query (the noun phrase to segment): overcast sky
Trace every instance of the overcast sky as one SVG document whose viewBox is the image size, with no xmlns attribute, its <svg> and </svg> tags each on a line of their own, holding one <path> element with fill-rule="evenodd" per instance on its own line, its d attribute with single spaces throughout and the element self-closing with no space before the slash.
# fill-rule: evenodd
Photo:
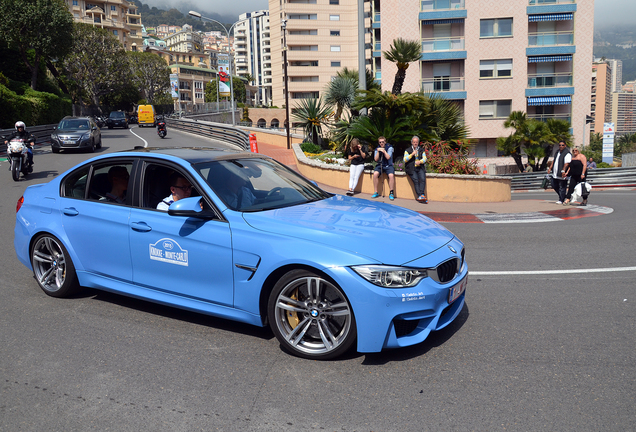
<svg viewBox="0 0 636 432">
<path fill-rule="evenodd" d="M 233 18 L 232 23 L 236 20 L 239 14 L 264 9 L 268 9 L 268 0 L 240 0 L 236 1 L 216 0 L 140 0 L 150 6 L 156 6 L 166 10 L 172 7 L 182 8 L 177 5 L 184 5 L 189 4 L 188 9 L 192 8 L 202 13 L 215 13 L 224 17 Z M 610 25 L 635 24 L 636 10 L 636 0 L 595 0 L 595 25 L 604 27 Z M 477 2 L 481 0 L 469 0 L 472 2 Z M 587 2 L 593 0 L 578 0 Z"/>
</svg>

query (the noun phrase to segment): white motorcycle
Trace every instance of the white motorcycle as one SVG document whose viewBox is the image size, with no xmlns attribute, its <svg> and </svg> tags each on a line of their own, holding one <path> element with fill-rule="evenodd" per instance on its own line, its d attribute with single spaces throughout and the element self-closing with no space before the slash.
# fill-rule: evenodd
<svg viewBox="0 0 636 432">
<path fill-rule="evenodd" d="M 8 159 L 10 164 L 9 169 L 11 171 L 13 180 L 19 182 L 20 172 L 25 176 L 31 172 L 32 172 L 32 167 L 28 160 L 28 145 L 26 140 L 19 138 L 14 138 L 7 144 L 7 151 Z"/>
</svg>

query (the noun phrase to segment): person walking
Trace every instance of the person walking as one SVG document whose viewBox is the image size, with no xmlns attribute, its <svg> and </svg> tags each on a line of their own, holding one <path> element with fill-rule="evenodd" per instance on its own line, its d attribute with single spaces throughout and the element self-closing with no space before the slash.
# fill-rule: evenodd
<svg viewBox="0 0 636 432">
<path fill-rule="evenodd" d="M 587 158 L 580 151 L 579 147 L 575 147 L 572 151 L 573 156 L 569 166 L 569 170 L 570 180 L 568 189 L 564 203 L 564 205 L 569 205 L 571 201 L 573 192 L 577 184 L 585 182 L 587 170 Z M 589 194 L 583 183 L 581 186 L 581 196 L 583 197 L 582 206 L 586 206 Z"/>
<path fill-rule="evenodd" d="M 348 149 L 347 157 L 350 162 L 350 171 L 349 188 L 346 194 L 352 196 L 364 169 L 364 161 L 367 155 L 368 150 L 362 146 L 357 138 L 353 138 Z"/>
<path fill-rule="evenodd" d="M 410 177 L 413 182 L 415 191 L 417 196 L 416 201 L 427 204 L 428 202 L 426 195 L 426 163 L 427 159 L 424 145 L 421 145 L 419 136 L 413 136 L 411 140 L 411 147 L 407 148 L 405 151 L 403 159 L 405 163 L 405 171 Z"/>
<path fill-rule="evenodd" d="M 569 167 L 572 157 L 564 141 L 561 141 L 557 152 L 554 157 L 552 186 L 559 198 L 556 204 L 564 204 L 567 188 Z"/>
</svg>

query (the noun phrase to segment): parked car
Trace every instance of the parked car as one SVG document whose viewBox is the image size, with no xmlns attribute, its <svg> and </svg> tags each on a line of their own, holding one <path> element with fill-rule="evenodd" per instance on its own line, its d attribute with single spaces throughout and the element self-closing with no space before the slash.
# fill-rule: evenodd
<svg viewBox="0 0 636 432">
<path fill-rule="evenodd" d="M 128 122 L 125 113 L 122 111 L 112 111 L 109 116 L 106 122 L 108 129 L 111 129 L 115 127 L 121 127 L 127 129 L 128 127 Z"/>
<path fill-rule="evenodd" d="M 258 326 L 269 325 L 285 351 L 310 359 L 329 359 L 340 355 L 353 347 L 363 353 L 418 344 L 432 332 L 448 326 L 463 310 L 468 271 L 463 243 L 445 228 L 421 214 L 389 204 L 327 193 L 300 175 L 266 156 L 238 151 L 192 148 L 146 148 L 98 156 L 82 163 L 44 184 L 28 187 L 18 202 L 14 246 L 19 260 L 34 272 L 35 279 L 46 294 L 55 297 L 68 296 L 83 286 L 100 289 Z"/>
<path fill-rule="evenodd" d="M 74 148 L 85 149 L 90 152 L 94 152 L 96 148 L 102 148 L 101 130 L 92 118 L 88 117 L 75 117 L 67 116 L 62 119 L 56 127 L 54 132 L 51 135 L 51 149 L 53 153 L 57 153 L 61 150 Z"/>
</svg>

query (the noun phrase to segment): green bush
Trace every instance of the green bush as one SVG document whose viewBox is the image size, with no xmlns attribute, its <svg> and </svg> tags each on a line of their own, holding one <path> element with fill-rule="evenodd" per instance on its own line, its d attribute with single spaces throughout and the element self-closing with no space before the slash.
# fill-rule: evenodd
<svg viewBox="0 0 636 432">
<path fill-rule="evenodd" d="M 305 142 L 300 145 L 301 150 L 305 153 L 309 153 L 314 154 L 322 152 L 322 148 L 318 145 L 315 144 L 311 142 Z"/>
<path fill-rule="evenodd" d="M 613 166 L 605 162 L 598 162 L 597 164 L 597 168 L 610 168 Z"/>
<path fill-rule="evenodd" d="M 72 113 L 72 103 L 70 99 L 66 97 L 61 97 L 51 93 L 34 91 L 28 85 L 22 86 L 11 80 L 9 88 L 3 85 L 0 85 L 0 118 L 0 128 L 10 128 L 19 120 L 23 121 L 29 126 L 58 123 L 61 118 Z M 21 93 L 14 91 L 13 88 L 18 89 Z"/>
</svg>

